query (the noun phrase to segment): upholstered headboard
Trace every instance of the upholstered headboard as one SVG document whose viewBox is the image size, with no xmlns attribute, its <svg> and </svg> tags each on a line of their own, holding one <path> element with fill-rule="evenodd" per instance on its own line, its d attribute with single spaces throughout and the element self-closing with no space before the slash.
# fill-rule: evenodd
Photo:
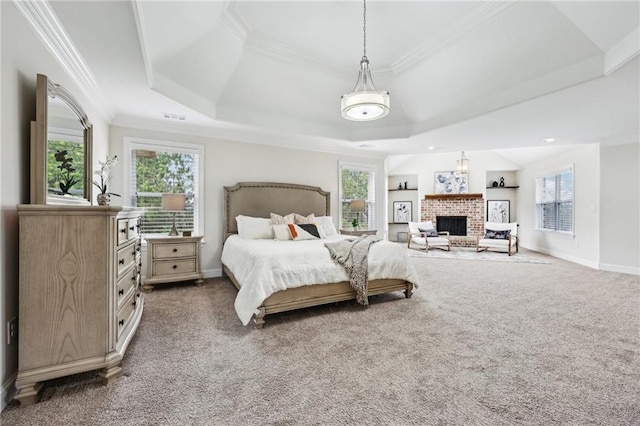
<svg viewBox="0 0 640 426">
<path fill-rule="evenodd" d="M 323 216 L 330 215 L 330 193 L 323 190 L 319 187 L 285 183 L 259 182 L 240 182 L 233 186 L 224 186 L 224 213 L 224 240 L 237 232 L 236 216 L 241 215 L 269 218 L 271 212 L 282 215 L 297 213 L 305 216 L 313 213 L 317 216 Z"/>
</svg>

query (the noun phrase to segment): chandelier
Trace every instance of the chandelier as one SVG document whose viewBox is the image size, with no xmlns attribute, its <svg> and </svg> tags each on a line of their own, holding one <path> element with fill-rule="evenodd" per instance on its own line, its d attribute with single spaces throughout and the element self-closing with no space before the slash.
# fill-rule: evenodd
<svg viewBox="0 0 640 426">
<path fill-rule="evenodd" d="M 462 150 L 461 157 L 457 162 L 457 172 L 463 174 L 468 173 L 469 165 L 469 161 L 466 157 L 465 159 L 464 151 L 463 152 Z"/>
<path fill-rule="evenodd" d="M 364 0 L 363 27 L 363 54 L 360 64 L 360 68 L 356 84 L 353 91 L 341 96 L 341 109 L 342 117 L 349 120 L 358 121 L 369 121 L 379 119 L 385 117 L 389 112 L 389 92 L 377 90 L 373 82 L 369 66 L 369 61 L 366 55 L 366 0 Z"/>
</svg>

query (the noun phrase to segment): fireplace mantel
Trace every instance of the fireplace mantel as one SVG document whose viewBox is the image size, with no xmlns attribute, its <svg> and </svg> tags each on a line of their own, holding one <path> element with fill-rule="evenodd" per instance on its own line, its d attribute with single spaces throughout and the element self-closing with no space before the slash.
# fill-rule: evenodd
<svg viewBox="0 0 640 426">
<path fill-rule="evenodd" d="M 466 194 L 426 194 L 424 197 L 425 200 L 430 199 L 472 199 L 483 198 L 483 193 L 468 193 Z"/>
</svg>

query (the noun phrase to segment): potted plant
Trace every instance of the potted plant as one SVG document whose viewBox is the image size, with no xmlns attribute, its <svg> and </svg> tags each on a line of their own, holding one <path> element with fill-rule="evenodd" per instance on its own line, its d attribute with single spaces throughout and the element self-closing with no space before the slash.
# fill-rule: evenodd
<svg viewBox="0 0 640 426">
<path fill-rule="evenodd" d="M 55 154 L 55 160 L 60 163 L 57 167 L 61 172 L 59 187 L 63 195 L 70 194 L 70 191 L 73 186 L 80 181 L 80 180 L 73 176 L 73 174 L 76 170 L 73 166 L 73 160 L 71 156 L 67 157 L 68 151 L 66 150 L 57 150 Z"/>
<path fill-rule="evenodd" d="M 118 161 L 118 157 L 116 156 L 111 157 L 107 156 L 105 161 L 98 161 L 99 169 L 94 171 L 94 175 L 99 176 L 99 181 L 95 180 L 93 182 L 94 185 L 99 188 L 100 192 L 97 196 L 98 205 L 103 206 L 108 206 L 110 203 L 110 196 L 120 196 L 120 195 L 112 192 L 108 192 L 107 184 L 109 183 L 112 177 L 111 174 L 111 169 Z"/>
<path fill-rule="evenodd" d="M 352 221 L 352 226 L 354 230 L 357 230 L 359 227 L 359 222 L 357 218 L 354 218 Z"/>
</svg>

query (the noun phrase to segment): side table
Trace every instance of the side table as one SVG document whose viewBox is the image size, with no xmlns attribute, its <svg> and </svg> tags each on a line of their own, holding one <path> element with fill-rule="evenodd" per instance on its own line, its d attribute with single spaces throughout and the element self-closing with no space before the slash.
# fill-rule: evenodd
<svg viewBox="0 0 640 426">
<path fill-rule="evenodd" d="M 183 237 L 181 236 L 167 236 L 163 237 L 145 237 L 147 244 L 147 275 L 143 285 L 143 290 L 149 292 L 153 290 L 153 285 L 160 283 L 166 283 L 191 280 L 195 280 L 195 284 L 198 286 L 202 285 L 203 280 L 200 263 L 200 247 L 202 236 Z"/>
</svg>

